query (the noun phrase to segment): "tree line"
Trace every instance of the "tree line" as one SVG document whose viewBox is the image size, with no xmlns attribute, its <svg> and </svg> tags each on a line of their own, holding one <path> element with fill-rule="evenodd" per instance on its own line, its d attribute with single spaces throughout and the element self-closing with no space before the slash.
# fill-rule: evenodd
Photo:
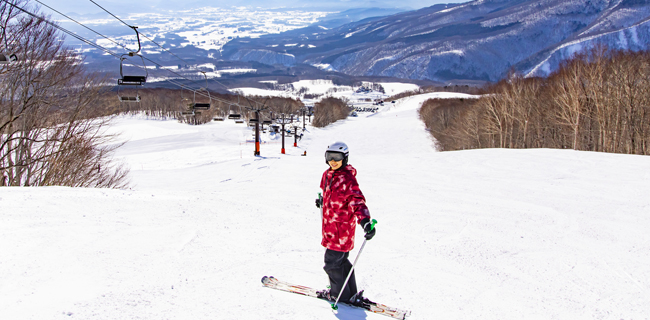
<svg viewBox="0 0 650 320">
<path fill-rule="evenodd" d="M 311 124 L 316 127 L 324 127 L 339 120 L 346 119 L 350 113 L 352 109 L 347 99 L 343 98 L 327 97 L 314 104 L 314 118 Z"/>
<path fill-rule="evenodd" d="M 481 148 L 555 148 L 646 155 L 650 154 L 650 52 L 613 51 L 601 46 L 577 54 L 560 65 L 559 69 L 546 78 L 526 78 L 512 73 L 508 78 L 486 88 L 485 94 L 476 99 L 433 99 L 426 101 L 420 111 L 420 116 L 435 139 L 438 150 L 455 150 Z"/>
</svg>

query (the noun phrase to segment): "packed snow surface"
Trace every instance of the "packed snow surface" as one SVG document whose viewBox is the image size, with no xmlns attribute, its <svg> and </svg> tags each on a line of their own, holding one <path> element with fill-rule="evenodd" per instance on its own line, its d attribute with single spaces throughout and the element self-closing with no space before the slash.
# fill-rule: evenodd
<svg viewBox="0 0 650 320">
<path fill-rule="evenodd" d="M 129 140 L 115 156 L 131 166 L 131 190 L 79 189 L 60 187 L 26 188 L 0 188 L 0 308 L 3 319 L 382 319 L 386 317 L 342 306 L 336 315 L 324 301 L 261 287 L 260 279 L 265 275 L 298 284 L 324 289 L 328 282 L 323 267 L 320 214 L 314 204 L 322 172 L 326 169 L 322 153 L 330 141 L 343 140 L 351 147 L 350 163 L 358 170 L 358 179 L 373 218 L 378 220 L 376 236 L 365 247 L 357 266 L 357 283 L 370 299 L 413 312 L 410 319 L 648 319 L 650 307 L 650 157 L 561 150 L 515 150 L 493 149 L 437 153 L 416 111 L 424 99 L 442 94 L 407 97 L 372 114 L 362 114 L 320 129 L 309 126 L 297 148 L 288 137 L 284 156 L 277 138 L 266 135 L 260 157 L 254 157 L 250 130 L 229 120 L 193 127 L 175 122 L 130 118 L 118 118 L 110 130 L 123 132 L 122 139 Z M 363 236 L 358 229 L 356 245 L 350 256 L 355 258 Z"/>
</svg>

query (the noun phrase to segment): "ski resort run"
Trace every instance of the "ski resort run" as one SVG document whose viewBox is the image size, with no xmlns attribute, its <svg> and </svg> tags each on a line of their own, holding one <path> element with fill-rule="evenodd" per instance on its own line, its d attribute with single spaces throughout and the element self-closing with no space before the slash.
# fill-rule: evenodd
<svg viewBox="0 0 650 320">
<path fill-rule="evenodd" d="M 332 141 L 345 141 L 371 216 L 378 221 L 376 236 L 367 243 L 355 269 L 357 284 L 371 300 L 412 312 L 407 319 L 479 319 L 483 320 L 560 319 L 647 319 L 650 311 L 650 158 L 642 156 L 544 149 L 491 149 L 438 152 L 417 113 L 426 98 L 472 98 L 463 94 L 431 93 L 404 98 L 323 128 L 307 126 L 302 140 L 281 155 L 278 137 L 268 134 L 258 157 L 253 156 L 250 128 L 230 120 L 194 126 L 143 117 L 117 117 L 110 128 L 124 143 L 115 156 L 131 168 L 131 188 L 125 190 L 54 187 L 0 189 L 0 305 L 3 319 L 19 320 L 210 319 L 383 320 L 387 317 L 357 308 L 340 308 L 335 314 L 328 302 L 264 287 L 259 279 L 266 276 L 322 290 L 329 283 L 323 268 L 320 213 L 314 205 L 325 164 L 323 152 Z M 357 227 L 357 243 L 349 258 L 356 258 L 363 235 Z"/>
</svg>

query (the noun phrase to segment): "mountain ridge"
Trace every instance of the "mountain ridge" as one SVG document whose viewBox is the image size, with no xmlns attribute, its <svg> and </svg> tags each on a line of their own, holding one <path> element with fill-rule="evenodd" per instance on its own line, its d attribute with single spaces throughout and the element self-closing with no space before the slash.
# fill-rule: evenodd
<svg viewBox="0 0 650 320">
<path fill-rule="evenodd" d="M 556 69 L 560 62 L 576 52 L 600 43 L 614 49 L 644 50 L 650 43 L 649 32 L 650 2 L 646 0 L 576 0 L 570 1 L 548 0 L 537 1 L 521 0 L 479 0 L 460 4 L 442 4 L 383 17 L 367 19 L 327 30 L 318 30 L 317 26 L 294 30 L 289 33 L 263 36 L 257 39 L 235 39 L 224 46 L 223 58 L 238 61 L 255 61 L 267 64 L 280 64 L 288 66 L 304 63 L 355 76 L 389 76 L 401 78 L 443 81 L 462 79 L 471 80 L 498 81 L 512 70 L 531 76 L 544 76 Z"/>
</svg>

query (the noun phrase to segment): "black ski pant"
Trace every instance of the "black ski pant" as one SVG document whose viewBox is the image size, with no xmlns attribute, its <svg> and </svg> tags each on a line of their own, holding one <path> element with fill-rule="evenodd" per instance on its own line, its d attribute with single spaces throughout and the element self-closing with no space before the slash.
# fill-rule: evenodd
<svg viewBox="0 0 650 320">
<path fill-rule="evenodd" d="M 351 275 L 345 288 L 342 288 L 348 274 L 352 268 L 352 263 L 348 260 L 349 252 L 342 252 L 326 249 L 324 260 L 325 264 L 324 269 L 329 277 L 331 289 L 330 294 L 334 299 L 340 295 L 339 302 L 348 302 L 353 295 L 357 293 L 357 289 L 354 271 Z"/>
</svg>

